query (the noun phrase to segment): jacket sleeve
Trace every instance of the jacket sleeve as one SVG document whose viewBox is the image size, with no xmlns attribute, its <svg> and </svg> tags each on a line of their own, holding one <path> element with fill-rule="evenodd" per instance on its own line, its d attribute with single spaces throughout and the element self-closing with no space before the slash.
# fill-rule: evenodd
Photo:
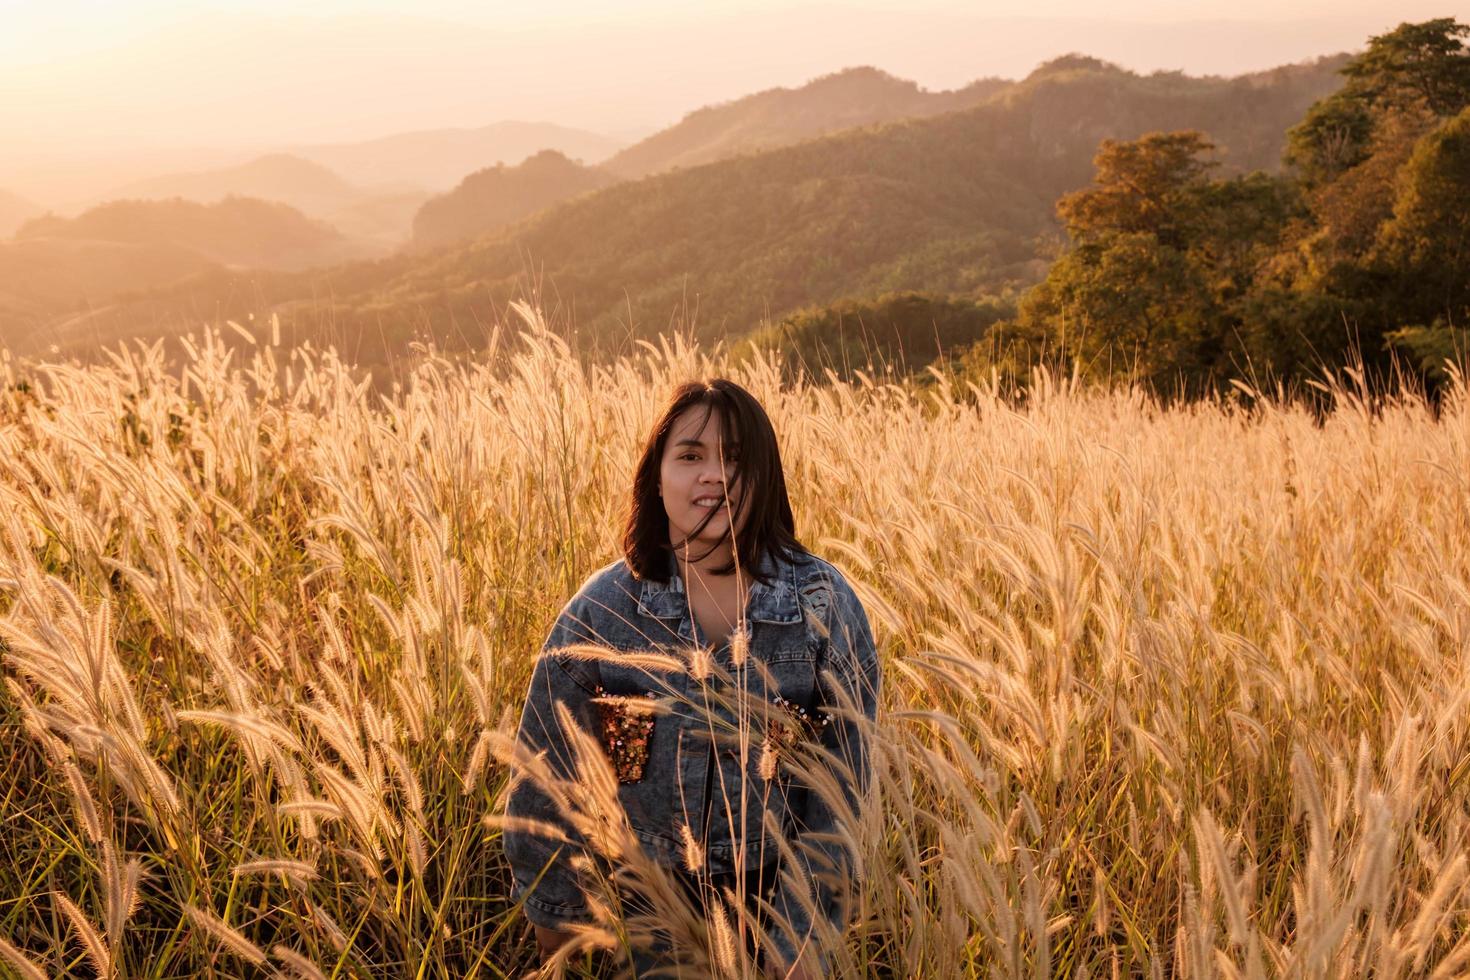
<svg viewBox="0 0 1470 980">
<path fill-rule="evenodd" d="M 804 948 L 825 973 L 825 958 L 818 944 L 808 905 L 840 935 L 846 930 L 850 917 L 850 900 L 857 871 L 856 856 L 846 842 L 855 839 L 856 827 L 845 828 L 868 790 L 870 759 L 868 733 L 875 718 L 881 680 L 878 659 L 870 624 L 858 598 L 845 581 L 835 582 L 831 616 L 827 617 L 829 635 L 821 682 L 825 703 L 838 708 L 849 701 L 864 720 L 860 721 L 840 711 L 832 714 L 820 737 L 820 747 L 838 763 L 831 772 L 840 788 L 843 813 L 835 813 L 815 788 L 808 788 L 804 818 L 800 818 L 793 843 L 806 882 L 794 885 L 807 893 L 799 897 L 784 877 L 776 894 L 775 908 L 792 928 L 790 937 L 778 927 L 772 938 L 789 966 Z"/>
<path fill-rule="evenodd" d="M 516 899 L 524 899 L 524 912 L 533 924 L 553 929 L 590 920 L 580 877 L 569 861 L 583 843 L 580 837 L 560 813 L 550 798 L 528 778 L 517 778 L 506 805 L 506 815 L 514 820 L 503 836 L 504 848 L 516 882 Z M 517 741 L 532 753 L 545 753 L 547 763 L 557 779 L 570 779 L 574 770 L 571 743 L 558 718 L 555 705 L 562 702 L 580 727 L 592 731 L 592 701 L 597 684 L 595 663 L 558 655 L 557 650 L 575 644 L 592 642 L 592 632 L 583 615 L 586 606 L 575 596 L 557 619 L 537 659 L 518 728 Z M 517 826 L 523 820 L 539 821 L 558 829 L 568 840 L 564 842 Z"/>
</svg>

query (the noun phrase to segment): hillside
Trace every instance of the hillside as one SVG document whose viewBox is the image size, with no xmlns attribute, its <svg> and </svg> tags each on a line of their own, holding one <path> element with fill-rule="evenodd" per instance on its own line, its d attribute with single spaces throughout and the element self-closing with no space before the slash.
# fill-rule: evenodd
<svg viewBox="0 0 1470 980">
<path fill-rule="evenodd" d="M 859 67 L 824 76 L 796 89 L 774 88 L 727 103 L 704 107 L 687 115 L 681 122 L 613 155 L 604 165 L 605 169 L 625 177 L 639 177 L 679 167 L 694 166 L 740 155 L 772 149 L 845 129 L 927 116 L 976 105 L 1011 83 L 997 79 L 984 79 L 956 91 L 930 92 L 872 67 Z"/>
<path fill-rule="evenodd" d="M 675 318 L 690 322 L 699 336 L 743 335 L 765 319 L 843 299 L 907 291 L 974 296 L 1025 286 L 1043 276 L 1059 230 L 1053 210 L 1057 198 L 1088 183 L 1099 141 L 1129 138 L 1155 130 L 1199 128 L 1215 138 L 1225 174 L 1278 165 L 1286 131 L 1318 97 L 1337 88 L 1339 58 L 1233 79 L 1137 74 L 1086 59 L 1058 59 L 976 108 L 881 127 L 847 131 L 780 149 L 618 184 L 539 214 L 499 235 L 460 246 L 292 277 L 252 276 L 248 292 L 230 278 L 211 277 L 148 299 L 148 323 L 171 312 L 183 323 L 202 310 L 242 318 L 268 296 L 304 336 L 330 329 L 370 360 L 389 357 L 416 334 L 428 333 L 449 344 L 475 343 L 506 301 L 536 287 L 553 310 L 574 320 L 582 347 L 607 351 L 667 329 Z M 128 309 L 118 307 L 87 327 L 91 335 L 130 332 Z"/>
<path fill-rule="evenodd" d="M 545 150 L 514 166 L 499 165 L 470 174 L 453 191 L 429 200 L 420 208 L 413 220 L 413 242 L 420 247 L 441 245 L 492 233 L 565 199 L 607 186 L 618 178 L 598 168 L 585 166 L 553 150 Z"/>
<path fill-rule="evenodd" d="M 286 152 L 327 168 L 359 185 L 397 184 L 437 191 L 449 190 L 469 174 L 500 163 L 515 165 L 541 150 L 552 149 L 568 157 L 590 163 L 602 160 L 622 147 L 622 141 L 596 133 L 545 123 L 508 121 L 475 128 L 454 128 L 402 133 L 360 142 L 295 146 Z"/>
<path fill-rule="evenodd" d="M 284 204 L 239 197 L 230 197 L 211 205 L 181 199 L 116 201 L 91 209 L 72 219 L 50 215 L 27 222 L 15 234 L 18 240 L 57 239 L 165 246 L 191 250 L 214 263 L 265 269 L 293 270 L 340 262 L 362 256 L 337 230 Z"/>
<path fill-rule="evenodd" d="M 302 158 L 286 154 L 269 154 L 239 165 L 211 170 L 166 175 L 132 182 L 104 195 L 106 200 L 179 198 L 206 203 L 230 196 L 250 197 L 284 203 L 312 215 L 342 208 L 361 199 L 363 191 L 327 168 Z"/>
<path fill-rule="evenodd" d="M 10 236 L 22 223 L 43 213 L 44 209 L 38 205 L 15 194 L 0 189 L 0 239 Z"/>
</svg>

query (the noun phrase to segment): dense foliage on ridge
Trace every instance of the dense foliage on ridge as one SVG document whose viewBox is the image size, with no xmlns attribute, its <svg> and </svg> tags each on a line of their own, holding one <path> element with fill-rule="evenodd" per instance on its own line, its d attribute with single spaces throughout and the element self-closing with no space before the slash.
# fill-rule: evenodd
<svg viewBox="0 0 1470 980">
<path fill-rule="evenodd" d="M 1064 197 L 1057 206 L 1072 246 L 1022 300 L 1018 317 L 998 330 L 976 364 L 1020 372 L 1043 357 L 1075 362 L 1087 373 L 1133 375 L 1165 388 L 1197 391 L 1235 377 L 1260 381 L 1297 379 L 1360 360 L 1373 374 L 1387 376 L 1395 344 L 1432 376 L 1442 374 L 1443 358 L 1465 350 L 1470 308 L 1470 52 L 1463 42 L 1470 27 L 1444 19 L 1402 26 L 1377 38 L 1344 68 L 1345 86 L 1313 106 L 1290 132 L 1286 174 L 1213 177 L 1212 141 L 1199 132 L 1153 133 L 1133 142 L 1103 142 L 1092 187 Z"/>
</svg>

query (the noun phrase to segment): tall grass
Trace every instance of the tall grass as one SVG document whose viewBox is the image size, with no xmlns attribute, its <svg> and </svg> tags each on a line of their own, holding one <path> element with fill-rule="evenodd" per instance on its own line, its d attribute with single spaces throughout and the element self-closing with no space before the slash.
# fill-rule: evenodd
<svg viewBox="0 0 1470 980">
<path fill-rule="evenodd" d="M 725 364 L 723 355 L 672 342 L 606 367 L 582 367 L 528 309 L 526 329 L 486 364 L 424 358 L 402 389 L 376 396 L 329 352 L 196 340 L 182 368 L 167 367 L 160 346 L 119 350 L 100 368 L 0 361 L 0 598 L 6 764 L 0 771 L 0 959 L 15 976 L 515 976 L 535 967 L 534 942 L 513 903 L 499 841 L 510 733 L 536 652 L 556 611 L 589 571 L 612 559 L 634 457 L 663 395 L 679 379 L 728 371 L 767 405 L 780 436 L 801 537 L 856 583 L 879 637 L 886 686 L 874 739 L 874 791 L 846 828 L 860 855 L 859 922 L 833 942 L 833 971 L 850 976 L 1458 976 L 1470 971 L 1470 812 L 1470 403 L 1458 384 L 1436 412 L 1412 397 L 1373 402 L 1340 386 L 1328 417 L 1247 396 L 1164 409 L 1137 391 L 1043 386 L 1022 406 L 942 375 L 930 391 L 873 383 L 783 386 L 774 363 Z M 635 855 L 625 863 L 699 964 L 741 972 L 729 911 L 692 909 Z M 582 945 L 617 945 L 638 937 L 613 895 Z M 605 818 L 607 853 L 625 844 Z"/>
</svg>

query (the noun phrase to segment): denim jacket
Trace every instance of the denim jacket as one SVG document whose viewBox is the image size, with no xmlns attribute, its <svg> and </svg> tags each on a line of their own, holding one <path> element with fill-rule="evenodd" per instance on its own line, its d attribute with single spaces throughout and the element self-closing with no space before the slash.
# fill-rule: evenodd
<svg viewBox="0 0 1470 980">
<path fill-rule="evenodd" d="M 581 728 L 599 736 L 619 775 L 618 795 L 638 840 L 653 859 L 670 868 L 684 863 L 684 827 L 701 843 L 709 873 L 731 872 L 742 847 L 746 869 L 767 864 L 778 856 L 775 843 L 766 832 L 766 810 L 800 854 L 820 855 L 823 869 L 806 856 L 815 906 L 840 931 L 846 926 L 846 883 L 854 873 L 854 856 L 839 842 L 835 818 L 819 796 L 762 763 L 760 744 L 742 751 L 710 739 L 709 723 L 676 708 L 654 716 L 650 733 L 636 721 L 623 728 L 606 711 L 607 699 L 663 691 L 697 701 L 702 682 L 685 669 L 675 674 L 619 663 L 615 654 L 592 659 L 559 655 L 558 650 L 576 644 L 593 644 L 616 651 L 654 651 L 690 664 L 690 648 L 707 645 L 693 620 L 675 558 L 670 553 L 668 581 L 638 580 L 621 557 L 590 576 L 560 613 L 536 663 L 519 726 L 518 741 L 532 752 L 543 752 L 559 779 L 572 777 L 572 749 L 552 704 L 561 701 Z M 767 670 L 734 667 L 728 638 L 712 651 L 713 660 L 753 699 L 801 709 L 811 718 L 827 717 L 822 707 L 850 702 L 872 721 L 881 682 L 870 624 L 854 591 L 834 565 L 803 552 L 792 563 L 768 555 L 761 567 L 771 584 L 753 580 L 748 593 L 749 661 L 761 660 Z M 564 844 L 513 827 L 505 833 L 504 844 L 529 920 L 554 929 L 591 918 Z M 868 747 L 861 727 L 840 710 L 806 731 L 856 775 L 840 783 L 849 805 L 854 806 L 868 783 Z M 506 815 L 551 823 L 577 839 L 543 793 L 528 779 L 518 781 L 507 802 Z M 803 905 L 781 887 L 774 904 L 801 938 L 811 930 Z M 779 934 L 776 941 L 789 960 L 796 951 Z M 636 742 L 631 755 L 620 734 Z M 841 684 L 845 698 L 831 689 Z"/>
</svg>

